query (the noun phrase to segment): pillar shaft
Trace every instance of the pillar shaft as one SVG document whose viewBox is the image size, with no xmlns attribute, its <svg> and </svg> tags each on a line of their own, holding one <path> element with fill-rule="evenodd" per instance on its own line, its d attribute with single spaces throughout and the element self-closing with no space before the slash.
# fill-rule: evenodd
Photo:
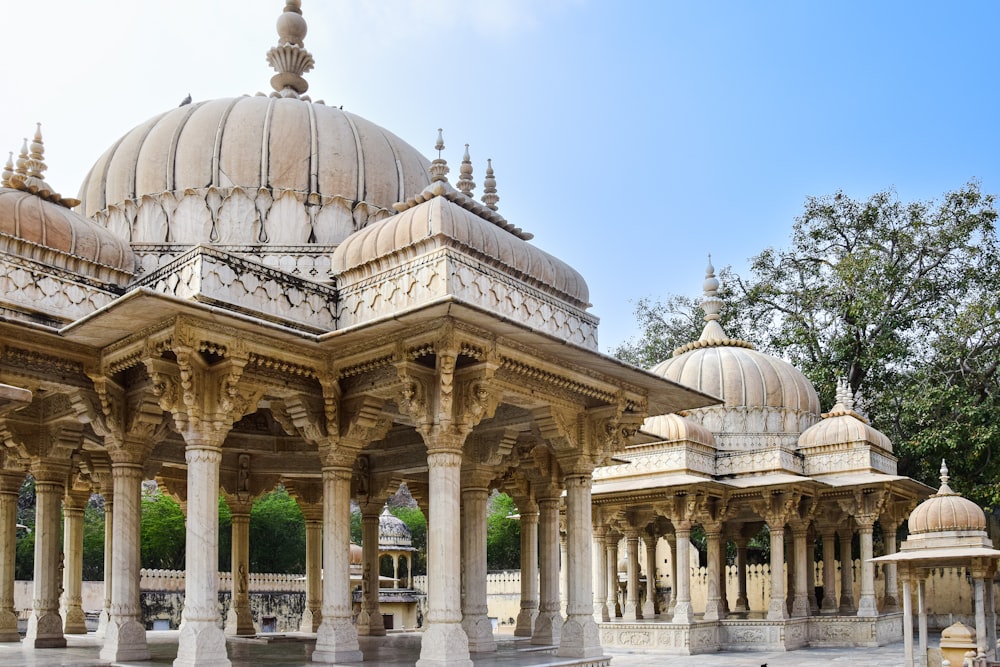
<svg viewBox="0 0 1000 667">
<path fill-rule="evenodd" d="M 618 616 L 617 605 L 618 580 L 617 575 L 618 534 L 609 534 L 606 538 L 605 544 L 606 556 L 605 565 L 606 569 L 605 573 L 606 583 L 606 604 L 608 612 L 608 620 Z"/>
<path fill-rule="evenodd" d="M 638 532 L 634 529 L 629 529 L 626 533 L 627 569 L 626 599 L 623 609 L 623 620 L 632 621 L 642 618 L 642 611 L 639 605 L 639 539 Z"/>
<path fill-rule="evenodd" d="M 771 591 L 767 615 L 767 620 L 784 620 L 789 618 L 787 610 L 785 595 L 784 527 L 783 525 L 769 525 L 770 533 L 770 571 Z"/>
<path fill-rule="evenodd" d="M 878 614 L 874 583 L 874 563 L 870 561 L 873 557 L 873 524 L 867 522 L 859 525 L 859 538 L 861 554 L 861 587 L 857 616 L 877 616 Z"/>
<path fill-rule="evenodd" d="M 64 531 L 63 546 L 64 557 L 61 608 L 64 621 L 64 634 L 87 634 L 86 621 L 82 607 L 82 575 L 83 525 L 85 508 L 90 496 L 90 492 L 68 491 L 64 499 L 63 524 Z"/>
<path fill-rule="evenodd" d="M 810 615 L 808 585 L 807 530 L 803 528 L 794 528 L 793 533 L 793 554 L 795 561 L 794 595 L 791 614 L 792 617 L 806 617 Z"/>
<path fill-rule="evenodd" d="M 63 483 L 52 479 L 46 479 L 36 474 L 36 515 L 34 557 L 34 588 L 31 614 L 25 639 L 32 648 L 54 648 L 66 646 L 59 606 L 61 556 L 60 539 L 60 507 L 63 494 Z"/>
<path fill-rule="evenodd" d="M 910 578 L 904 577 L 902 582 L 903 596 L 903 622 L 904 644 L 904 667 L 915 667 L 914 662 L 913 631 L 913 617 Z"/>
<path fill-rule="evenodd" d="M 249 529 L 250 525 L 249 502 L 242 507 L 231 502 L 231 549 L 232 589 L 231 604 L 224 628 L 225 634 L 235 636 L 251 636 L 257 634 L 250 607 L 249 584 Z"/>
<path fill-rule="evenodd" d="M 566 532 L 560 530 L 559 539 L 559 590 L 560 614 L 565 618 L 568 599 L 568 572 L 567 568 L 568 558 L 568 545 Z"/>
<path fill-rule="evenodd" d="M 977 653 L 977 657 L 985 657 L 987 646 L 987 634 L 985 604 L 985 580 L 979 576 L 975 576 L 973 582 L 973 590 L 975 617 Z"/>
<path fill-rule="evenodd" d="M 0 642 L 15 642 L 20 640 L 15 609 L 14 592 L 16 553 L 16 534 L 18 494 L 24 475 L 0 472 Z"/>
<path fill-rule="evenodd" d="M 559 550 L 559 511 L 557 498 L 544 498 L 539 500 L 539 612 L 536 618 L 532 644 L 545 645 L 558 644 L 563 620 L 559 612 Z"/>
<path fill-rule="evenodd" d="M 919 662 L 922 667 L 926 667 L 927 661 L 928 637 L 926 590 L 925 581 L 922 577 L 917 583 L 918 626 L 918 656 Z"/>
<path fill-rule="evenodd" d="M 839 610 L 840 614 L 851 614 L 855 612 L 853 589 L 854 582 L 853 571 L 852 544 L 852 534 L 849 529 L 838 532 L 841 556 L 840 562 L 841 566 L 841 592 Z"/>
<path fill-rule="evenodd" d="M 749 607 L 747 593 L 747 559 L 748 553 L 747 546 L 748 540 L 742 537 L 736 539 L 737 555 L 737 598 L 734 610 L 736 612 L 745 613 L 749 612 Z"/>
<path fill-rule="evenodd" d="M 643 537 L 643 542 L 646 549 L 646 585 L 645 589 L 646 595 L 643 602 L 642 611 L 643 618 L 652 619 L 656 614 L 656 546 L 657 538 L 651 534 Z"/>
<path fill-rule="evenodd" d="M 706 607 L 704 615 L 704 620 L 719 620 L 725 618 L 725 611 L 722 605 L 721 588 L 722 584 L 721 526 L 706 526 L 707 560 L 707 584 Z"/>
<path fill-rule="evenodd" d="M 218 598 L 218 515 L 221 448 L 189 442 L 185 453 L 187 464 L 187 496 L 185 596 L 182 624 L 174 667 L 193 667 L 205 665 L 228 667 L 230 663 L 227 656 L 225 635 L 219 623 Z"/>
<path fill-rule="evenodd" d="M 605 547 L 607 532 L 607 526 L 598 526 L 594 528 L 592 548 L 594 603 L 593 609 L 595 621 L 600 622 L 610 621 L 607 602 L 607 589 L 608 585 L 607 568 L 607 551 Z"/>
<path fill-rule="evenodd" d="M 693 622 L 693 610 L 690 593 L 690 531 L 691 527 L 688 522 L 679 522 L 675 526 L 676 545 L 675 549 L 676 563 L 676 575 L 674 582 L 676 593 L 676 603 L 673 614 L 672 623 L 688 624 Z"/>
<path fill-rule="evenodd" d="M 537 511 L 520 511 L 521 530 L 520 535 L 521 557 L 521 589 L 520 610 L 517 617 L 514 636 L 531 637 L 535 620 L 538 610 L 538 535 L 539 515 Z"/>
<path fill-rule="evenodd" d="M 587 658 L 603 655 L 598 628 L 593 616 L 593 605 L 591 548 L 593 540 L 592 532 L 591 475 L 589 470 L 583 473 L 570 474 L 565 477 L 567 522 L 567 577 L 568 591 L 567 614 L 557 655 L 574 658 Z"/>
<path fill-rule="evenodd" d="M 462 626 L 468 638 L 470 652 L 496 652 L 497 645 L 492 632 L 492 625 L 488 617 L 487 596 L 487 543 L 486 524 L 488 488 L 476 486 L 462 489 L 462 545 L 464 589 L 465 594 L 462 606 Z"/>
<path fill-rule="evenodd" d="M 321 576 L 323 543 L 322 538 L 322 521 L 308 518 L 305 523 L 306 533 L 306 600 L 304 613 L 300 628 L 301 632 L 313 633 L 317 631 L 322 618 L 321 610 L 322 600 L 322 580 Z"/>
<path fill-rule="evenodd" d="M 363 564 L 361 609 L 356 622 L 358 636 L 384 636 L 386 632 L 379 604 L 380 578 L 379 529 L 379 519 L 381 507 L 374 503 L 370 503 L 362 508 L 362 556 Z"/>
<path fill-rule="evenodd" d="M 820 614 L 836 614 L 838 610 L 836 591 L 835 534 L 832 530 L 822 533 L 823 555 L 823 597 L 820 610 Z"/>
<path fill-rule="evenodd" d="M 885 581 L 884 613 L 893 613 L 899 611 L 899 602 L 897 568 L 897 563 L 889 562 L 884 565 Z M 897 550 L 896 532 L 897 524 L 893 522 L 884 522 L 882 527 L 885 555 L 895 554 Z"/>
<path fill-rule="evenodd" d="M 330 663 L 347 662 L 360 662 L 364 659 L 358 642 L 356 629 L 352 622 L 350 584 L 350 507 L 351 491 L 350 487 L 352 472 L 350 467 L 327 466 L 323 470 L 323 593 L 322 620 L 317 632 L 317 643 L 312 658 L 314 662 Z"/>
<path fill-rule="evenodd" d="M 110 618 L 105 629 L 104 641 L 100 655 L 101 660 L 110 662 L 141 661 L 150 659 L 140 604 L 139 573 L 141 560 L 140 547 L 141 499 L 142 468 L 140 463 L 114 452 L 111 469 L 114 503 L 112 517 L 114 538 L 112 546 L 112 560 L 110 571 L 106 569 L 105 578 L 111 580 Z"/>
<path fill-rule="evenodd" d="M 105 526 L 104 535 L 104 605 L 100 615 L 97 636 L 104 637 L 111 617 L 113 561 L 114 527 L 113 491 L 109 490 L 102 493 L 104 500 Z"/>
</svg>

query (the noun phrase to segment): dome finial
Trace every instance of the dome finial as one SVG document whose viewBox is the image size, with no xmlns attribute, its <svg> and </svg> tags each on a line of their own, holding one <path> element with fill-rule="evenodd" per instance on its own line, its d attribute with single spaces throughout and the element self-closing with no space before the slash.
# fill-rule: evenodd
<svg viewBox="0 0 1000 667">
<path fill-rule="evenodd" d="M 279 17 L 276 25 L 279 38 L 278 45 L 270 49 L 267 54 L 267 61 L 277 73 L 271 80 L 271 84 L 275 91 L 272 95 L 283 97 L 298 97 L 308 90 L 308 84 L 302 75 L 312 69 L 314 65 L 313 57 L 304 47 L 304 38 L 307 33 L 307 25 L 302 15 L 300 0 L 286 0 L 283 12 Z"/>
<path fill-rule="evenodd" d="M 446 162 L 442 157 L 442 152 L 445 148 L 443 137 L 443 129 L 439 128 L 435 149 L 438 153 L 438 157 L 432 161 L 429 170 L 432 176 L 432 182 L 437 181 L 447 182 L 447 175 L 450 170 Z"/>
<path fill-rule="evenodd" d="M 940 471 L 940 479 L 943 486 L 946 486 L 949 480 L 948 470 L 945 459 L 942 459 Z"/>
<path fill-rule="evenodd" d="M 704 298 L 701 304 L 703 310 L 705 314 L 704 321 L 709 325 L 715 323 L 714 329 L 718 329 L 721 339 L 726 337 L 718 322 L 723 304 L 722 299 L 718 297 L 718 291 L 720 284 L 715 275 L 715 269 L 711 261 L 711 255 L 709 255 L 705 279 L 703 285 Z M 705 340 L 705 333 L 708 333 L 710 327 L 706 326 L 705 331 L 701 338 Z"/>
<path fill-rule="evenodd" d="M 3 186 L 31 193 L 45 200 L 70 208 L 79 204 L 79 200 L 64 198 L 53 190 L 51 186 L 43 179 L 42 174 L 48 169 L 44 159 L 44 145 L 41 134 L 40 123 L 37 123 L 35 132 L 29 148 L 28 139 L 24 139 L 20 153 L 15 166 L 9 158 L 3 173 Z"/>
<path fill-rule="evenodd" d="M 473 168 L 469 152 L 469 143 L 465 144 L 465 150 L 460 168 L 460 176 L 456 184 L 457 189 L 464 193 L 467 196 L 471 198 L 473 196 L 472 192 L 475 186 L 473 179 L 472 181 Z"/>
<path fill-rule="evenodd" d="M 497 202 L 500 200 L 497 194 L 496 181 L 492 165 L 492 160 L 488 158 L 486 174 L 484 181 L 482 200 L 487 207 L 494 211 L 498 210 Z"/>
<path fill-rule="evenodd" d="M 13 175 L 14 166 L 13 161 L 13 152 L 9 150 L 8 159 L 4 167 L 2 174 L 2 180 L 0 180 L 0 187 L 11 188 L 11 178 Z"/>
</svg>

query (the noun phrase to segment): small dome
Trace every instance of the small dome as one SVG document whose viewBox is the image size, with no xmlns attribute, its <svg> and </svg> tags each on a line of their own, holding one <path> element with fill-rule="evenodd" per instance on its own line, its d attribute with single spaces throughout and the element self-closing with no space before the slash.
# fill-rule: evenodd
<svg viewBox="0 0 1000 667">
<path fill-rule="evenodd" d="M 908 528 L 910 535 L 950 531 L 986 531 L 986 515 L 979 506 L 950 489 L 948 482 L 947 466 L 942 461 L 942 484 L 938 492 L 919 504 L 911 514 L 908 520 Z"/>
<path fill-rule="evenodd" d="M 362 547 L 352 542 L 351 541 L 350 546 L 349 565 L 361 565 L 363 562 L 363 551 Z"/>
<path fill-rule="evenodd" d="M 829 413 L 823 414 L 823 419 L 803 432 L 799 438 L 799 449 L 807 448 L 860 443 L 870 443 L 888 452 L 892 452 L 892 442 L 887 436 L 871 426 L 866 419 L 853 410 L 853 401 L 846 383 L 840 382 L 837 391 L 837 402 Z"/>
<path fill-rule="evenodd" d="M 692 442 L 708 446 L 715 446 L 714 435 L 705 427 L 693 421 L 672 413 L 671 414 L 654 416 L 646 419 L 641 430 L 662 439 L 667 442 L 682 441 Z"/>
<path fill-rule="evenodd" d="M 380 550 L 389 550 L 402 547 L 406 548 L 411 547 L 412 543 L 411 532 L 407 525 L 400 519 L 390 513 L 387 505 L 383 510 L 379 518 L 379 546 Z"/>
</svg>

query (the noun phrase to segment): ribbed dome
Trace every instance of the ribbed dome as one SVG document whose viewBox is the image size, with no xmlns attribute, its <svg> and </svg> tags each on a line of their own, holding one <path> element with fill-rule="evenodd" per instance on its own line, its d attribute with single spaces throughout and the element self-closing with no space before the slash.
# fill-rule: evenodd
<svg viewBox="0 0 1000 667">
<path fill-rule="evenodd" d="M 349 565 L 361 565 L 363 562 L 363 551 L 362 547 L 352 542 L 349 546 Z"/>
<path fill-rule="evenodd" d="M 287 2 L 277 24 L 280 42 L 266 56 L 277 73 L 270 81 L 275 91 L 269 97 L 261 95 L 188 103 L 152 118 L 124 135 L 94 165 L 80 189 L 81 210 L 130 242 L 195 244 L 274 245 L 336 244 L 369 222 L 392 214 L 392 205 L 416 194 L 430 182 L 427 158 L 395 135 L 361 117 L 303 96 L 309 85 L 301 75 L 313 68 L 313 59 L 302 43 L 307 29 L 297 2 Z"/>
<path fill-rule="evenodd" d="M 389 550 L 400 547 L 407 548 L 412 546 L 411 532 L 407 525 L 400 519 L 390 513 L 388 507 L 385 507 L 379 518 L 379 548 L 383 550 Z"/>
<path fill-rule="evenodd" d="M 660 438 L 667 442 L 686 441 L 714 447 L 715 442 L 713 434 L 705 427 L 693 421 L 672 413 L 671 414 L 654 416 L 646 419 L 641 430 Z"/>
<path fill-rule="evenodd" d="M 888 452 L 892 452 L 892 443 L 888 437 L 871 426 L 866 419 L 853 410 L 853 398 L 846 383 L 839 383 L 837 391 L 837 402 L 829 413 L 823 415 L 823 419 L 803 432 L 799 439 L 799 448 L 806 448 L 861 443 L 872 444 Z"/>
<path fill-rule="evenodd" d="M 938 492 L 919 504 L 911 514 L 908 520 L 908 532 L 912 535 L 949 531 L 986 531 L 986 515 L 979 506 L 950 489 L 947 483 L 948 478 L 946 466 L 942 462 L 942 484 Z"/>
<path fill-rule="evenodd" d="M 501 264 L 529 283 L 558 295 L 581 307 L 589 307 L 589 290 L 581 274 L 564 262 L 526 242 L 531 237 L 508 223 L 500 216 L 443 182 L 436 181 L 414 198 L 398 208 L 405 208 L 395 216 L 370 225 L 354 234 L 338 246 L 334 252 L 332 262 L 333 271 L 339 274 L 370 263 L 379 266 L 377 259 L 421 245 L 437 247 L 455 242 L 476 254 Z"/>
</svg>

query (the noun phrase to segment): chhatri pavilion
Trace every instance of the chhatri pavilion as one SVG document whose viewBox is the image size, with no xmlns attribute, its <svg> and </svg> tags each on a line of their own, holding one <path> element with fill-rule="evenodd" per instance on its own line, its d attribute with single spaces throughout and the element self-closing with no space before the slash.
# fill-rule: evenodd
<svg viewBox="0 0 1000 667">
<path fill-rule="evenodd" d="M 28 473 L 36 482 L 34 592 L 25 645 L 38 648 L 66 646 L 66 634 L 86 632 L 80 594 L 83 508 L 93 491 L 104 496 L 107 520 L 101 660 L 117 664 L 150 658 L 139 595 L 141 483 L 150 478 L 182 502 L 186 513 L 186 586 L 176 666 L 229 665 L 227 637 L 255 634 L 247 587 L 250 509 L 254 499 L 282 484 L 303 508 L 307 536 L 305 633 L 315 633 L 315 663 L 356 663 L 363 659 L 358 636 L 386 634 L 379 602 L 379 519 L 386 499 L 404 482 L 427 516 L 428 602 L 418 666 L 469 667 L 472 655 L 498 651 L 486 605 L 486 505 L 492 489 L 515 498 L 522 520 L 522 601 L 515 634 L 555 653 L 561 664 L 606 665 L 602 642 L 684 651 L 884 643 L 902 638 L 902 615 L 892 594 L 878 610 L 873 589 L 873 530 L 878 522 L 890 547 L 898 524 L 930 489 L 897 474 L 891 444 L 856 412 L 847 393 L 823 416 L 815 390 L 795 368 L 723 333 L 713 274 L 706 280 L 706 332 L 650 373 L 600 353 L 586 281 L 575 269 L 530 243 L 532 236 L 500 214 L 496 174 L 488 161 L 478 200 L 468 149 L 452 186 L 440 131 L 432 160 L 384 128 L 348 111 L 310 99 L 305 75 L 314 67 L 299 0 L 288 0 L 277 22 L 278 44 L 269 50 L 271 93 L 184 103 L 129 129 L 94 164 L 74 200 L 48 186 L 41 130 L 4 166 L 0 194 L 0 641 L 19 641 L 13 598 L 17 492 Z M 730 602 L 719 579 L 724 542 L 732 540 L 743 566 L 748 538 L 769 527 L 773 581 L 767 610 L 751 610 L 740 596 Z M 639 602 L 639 540 L 653 553 L 661 540 L 671 544 L 672 600 L 667 610 Z M 226 619 L 218 614 L 218 500 L 221 493 L 232 512 L 233 601 Z M 833 599 L 833 544 L 849 545 L 857 533 L 863 562 L 860 599 Z M 700 525 L 707 536 L 709 589 L 707 608 L 693 609 L 688 588 L 689 536 Z M 352 620 L 350 501 L 362 510 L 364 582 L 359 614 Z M 626 542 L 628 596 L 620 623 L 612 622 L 619 539 Z M 810 597 L 812 547 L 822 542 L 824 599 Z M 560 569 L 568 599 L 560 605 Z"/>
</svg>

